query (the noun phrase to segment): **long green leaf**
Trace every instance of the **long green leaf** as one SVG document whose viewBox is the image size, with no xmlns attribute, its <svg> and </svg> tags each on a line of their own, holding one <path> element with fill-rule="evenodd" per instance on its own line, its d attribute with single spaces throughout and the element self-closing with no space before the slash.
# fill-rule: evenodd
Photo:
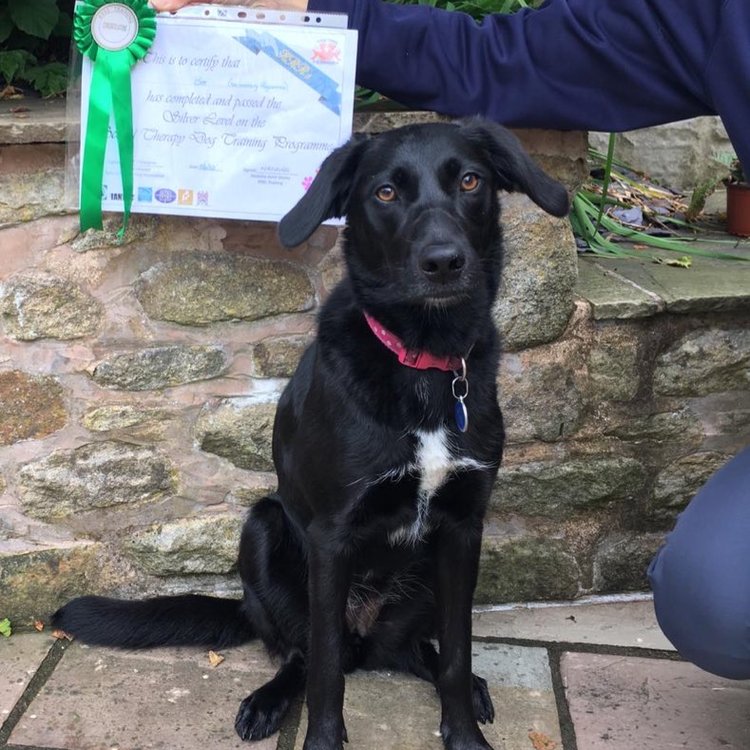
<svg viewBox="0 0 750 750">
<path fill-rule="evenodd" d="M 603 184 L 602 189 L 602 199 L 597 217 L 594 231 L 598 234 L 600 228 L 605 206 L 608 196 L 608 191 L 612 172 L 616 138 L 614 133 L 609 133 L 608 150 L 605 163 Z"/>
</svg>

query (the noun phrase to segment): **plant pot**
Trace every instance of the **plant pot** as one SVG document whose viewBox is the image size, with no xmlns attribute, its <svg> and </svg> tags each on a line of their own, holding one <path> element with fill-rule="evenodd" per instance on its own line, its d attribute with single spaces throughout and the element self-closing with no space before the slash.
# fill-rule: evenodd
<svg viewBox="0 0 750 750">
<path fill-rule="evenodd" d="M 750 183 L 744 182 L 740 183 L 729 183 L 727 186 L 727 231 L 731 234 L 746 237 L 750 236 Z"/>
</svg>

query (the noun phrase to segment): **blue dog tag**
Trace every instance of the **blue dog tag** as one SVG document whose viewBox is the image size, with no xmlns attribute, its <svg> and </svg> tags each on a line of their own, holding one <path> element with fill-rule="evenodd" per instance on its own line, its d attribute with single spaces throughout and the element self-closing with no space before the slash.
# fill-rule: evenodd
<svg viewBox="0 0 750 750">
<path fill-rule="evenodd" d="M 468 413 L 462 397 L 456 401 L 454 408 L 454 415 L 456 426 L 460 432 L 465 433 L 468 428 Z"/>
</svg>

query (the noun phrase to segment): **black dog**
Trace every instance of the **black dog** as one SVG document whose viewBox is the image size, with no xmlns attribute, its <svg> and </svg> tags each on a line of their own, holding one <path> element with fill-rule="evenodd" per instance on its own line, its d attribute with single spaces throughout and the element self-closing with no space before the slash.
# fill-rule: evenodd
<svg viewBox="0 0 750 750">
<path fill-rule="evenodd" d="M 442 704 L 441 732 L 446 747 L 452 750 L 489 748 L 476 722 L 492 721 L 494 712 L 485 681 L 471 674 L 471 602 L 476 581 L 485 506 L 502 457 L 503 427 L 496 396 L 498 340 L 490 315 L 503 264 L 497 190 L 519 190 L 555 216 L 568 210 L 567 192 L 534 164 L 507 130 L 482 120 L 410 126 L 373 137 L 356 137 L 327 157 L 309 191 L 281 222 L 278 235 L 285 246 L 299 245 L 328 217 L 348 216 L 344 247 L 348 274 L 321 309 L 317 339 L 307 350 L 278 404 L 273 445 L 279 492 L 254 506 L 244 526 L 238 555 L 245 600 L 238 602 L 199 596 L 175 596 L 130 603 L 90 596 L 74 600 L 56 613 L 53 624 L 84 642 L 133 648 L 172 644 L 230 645 L 258 636 L 282 662 L 276 677 L 242 701 L 235 725 L 242 739 L 260 739 L 276 731 L 291 702 L 307 687 L 309 725 L 304 750 L 339 750 L 347 736 L 342 717 L 345 672 L 358 668 L 404 670 L 434 683 Z"/>
</svg>

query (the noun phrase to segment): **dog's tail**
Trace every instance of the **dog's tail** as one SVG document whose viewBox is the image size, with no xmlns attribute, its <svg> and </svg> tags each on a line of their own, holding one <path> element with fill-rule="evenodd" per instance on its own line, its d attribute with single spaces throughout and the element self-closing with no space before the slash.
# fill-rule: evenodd
<svg viewBox="0 0 750 750">
<path fill-rule="evenodd" d="M 221 648 L 246 642 L 256 636 L 254 630 L 243 610 L 241 601 L 198 595 L 180 595 L 130 601 L 94 596 L 86 596 L 74 599 L 55 612 L 51 619 L 53 627 L 86 644 L 138 649 L 161 646 L 200 645 Z"/>
</svg>

